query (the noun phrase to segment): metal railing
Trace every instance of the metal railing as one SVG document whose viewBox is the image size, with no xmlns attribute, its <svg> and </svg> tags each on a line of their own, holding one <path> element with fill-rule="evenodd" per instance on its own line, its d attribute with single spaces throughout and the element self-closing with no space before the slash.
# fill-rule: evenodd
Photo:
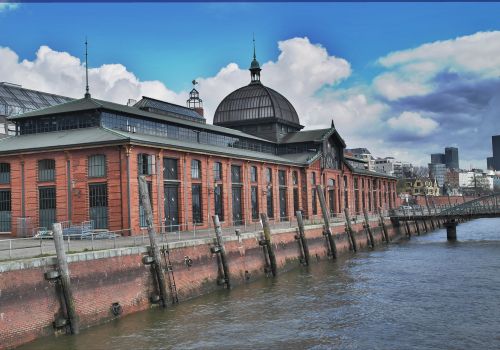
<svg viewBox="0 0 500 350">
<path fill-rule="evenodd" d="M 70 253 L 145 246 L 149 245 L 149 240 L 146 228 L 141 228 L 139 232 L 133 232 L 129 229 L 111 231 L 94 229 L 89 231 L 85 230 L 89 222 L 74 224 L 70 222 L 63 222 L 63 228 L 66 251 Z M 41 227 L 32 229 L 32 237 L 8 239 L 0 239 L 0 261 L 51 256 L 55 255 L 55 249 L 50 230 Z M 212 225 L 205 226 L 189 224 L 167 226 L 163 225 L 154 227 L 157 234 L 158 244 L 162 244 L 216 237 Z M 259 232 L 263 230 L 259 220 L 241 220 L 234 226 L 232 221 L 222 223 L 227 227 L 222 227 L 222 235 L 226 237 L 244 233 Z M 295 215 L 285 217 L 268 219 L 272 230 L 297 228 L 297 221 Z M 345 225 L 345 216 L 342 212 L 330 215 L 329 221 L 332 226 Z M 304 214 L 304 222 L 306 226 L 317 225 L 323 225 L 322 216 L 316 215 L 309 217 Z M 352 223 L 359 223 L 364 222 L 364 216 L 361 214 L 351 216 Z M 73 227 L 83 227 L 80 234 L 72 234 Z M 379 219 L 378 214 L 371 213 L 368 218 L 374 221 Z M 384 217 L 388 214 L 385 210 Z"/>
</svg>

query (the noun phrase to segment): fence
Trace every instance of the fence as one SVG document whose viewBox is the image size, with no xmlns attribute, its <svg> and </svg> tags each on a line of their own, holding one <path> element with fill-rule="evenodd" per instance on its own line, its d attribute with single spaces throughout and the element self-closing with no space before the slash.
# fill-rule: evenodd
<svg viewBox="0 0 500 350">
<path fill-rule="evenodd" d="M 146 228 L 141 229 L 139 233 L 133 235 L 130 229 L 113 231 L 93 229 L 93 221 L 88 221 L 76 224 L 67 221 L 61 222 L 66 250 L 70 253 L 120 248 L 144 246 L 150 244 Z M 24 238 L 6 239 L 0 240 L 0 261 L 5 260 L 39 257 L 55 255 L 54 243 L 51 236 L 52 232 L 44 227 L 30 227 L 28 218 L 23 218 L 25 225 L 21 232 L 29 232 Z M 213 227 L 201 229 L 194 225 L 183 224 L 172 226 L 158 226 L 154 227 L 157 233 L 159 244 L 214 237 L 214 231 Z M 262 230 L 260 221 L 243 221 L 238 225 L 232 226 L 232 222 L 225 222 L 231 226 L 222 228 L 223 236 L 234 236 L 237 230 L 241 233 L 258 232 Z M 297 227 L 296 217 L 282 217 L 280 218 L 269 219 L 270 225 L 273 230 Z M 332 215 L 329 220 L 332 226 L 345 224 L 345 215 L 340 213 Z M 304 215 L 304 222 L 306 226 L 323 224 L 323 219 L 318 216 L 308 217 Z M 354 223 L 364 221 L 363 214 L 352 215 L 351 219 Z M 369 220 L 378 220 L 379 216 L 374 214 L 369 214 Z M 387 215 L 387 211 L 382 214 Z"/>
</svg>

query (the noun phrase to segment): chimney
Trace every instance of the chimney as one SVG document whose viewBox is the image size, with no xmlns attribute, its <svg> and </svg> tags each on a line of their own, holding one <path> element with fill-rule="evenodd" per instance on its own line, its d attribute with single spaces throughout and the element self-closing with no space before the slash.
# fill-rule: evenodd
<svg viewBox="0 0 500 350">
<path fill-rule="evenodd" d="M 204 117 L 204 111 L 203 107 L 196 107 L 192 109 L 200 115 L 200 116 Z"/>
</svg>

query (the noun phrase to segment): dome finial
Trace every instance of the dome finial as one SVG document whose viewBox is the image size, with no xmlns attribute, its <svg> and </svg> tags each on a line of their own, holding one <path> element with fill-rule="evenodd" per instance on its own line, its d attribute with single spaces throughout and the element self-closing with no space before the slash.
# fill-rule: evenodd
<svg viewBox="0 0 500 350">
<path fill-rule="evenodd" d="M 253 32 L 253 59 L 256 60 L 256 53 L 255 40 L 255 36 Z"/>
<path fill-rule="evenodd" d="M 261 69 L 259 63 L 256 59 L 256 52 L 255 37 L 253 34 L 253 59 L 251 63 L 250 69 L 249 69 L 251 73 L 251 83 L 260 83 L 260 73 Z"/>
</svg>

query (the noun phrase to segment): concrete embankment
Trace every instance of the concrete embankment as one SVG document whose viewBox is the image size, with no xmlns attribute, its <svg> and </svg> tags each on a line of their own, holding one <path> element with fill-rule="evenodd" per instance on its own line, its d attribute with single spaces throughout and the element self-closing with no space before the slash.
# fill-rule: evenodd
<svg viewBox="0 0 500 350">
<path fill-rule="evenodd" d="M 67 255 L 75 308 L 80 327 L 84 328 L 101 324 L 107 321 L 156 306 L 158 291 L 152 267 L 143 257 L 149 253 L 147 247 L 133 247 Z M 65 309 L 64 296 L 57 278 L 50 279 L 52 271 L 58 270 L 56 258 L 51 257 L 4 262 L 0 264 L 0 349 L 10 349 L 40 337 L 56 333 L 66 333 L 69 327 L 65 320 L 67 313 Z M 168 246 L 168 254 L 163 254 L 164 266 L 170 267 L 165 275 L 168 282 L 167 290 L 169 306 L 176 296 L 180 302 L 225 287 L 221 280 L 221 270 L 220 255 L 214 247 L 214 241 L 209 238 L 173 243 Z M 261 231 L 224 238 L 225 263 L 232 287 L 266 276 L 272 279 Z M 274 230 L 270 242 L 275 257 L 278 274 L 301 265 L 304 253 L 299 236 L 295 228 Z M 352 238 L 356 241 L 357 250 L 369 249 L 372 240 L 362 223 L 352 224 L 352 237 L 347 233 L 343 224 L 331 227 L 338 254 L 347 254 L 352 248 Z M 304 233 L 311 263 L 320 259 L 328 259 L 330 248 L 321 225 L 305 226 Z M 390 239 L 407 235 L 406 229 L 387 220 L 383 223 Z M 370 225 L 375 247 L 385 244 L 382 226 L 375 220 Z M 412 225 L 409 229 L 414 235 L 417 229 Z"/>
</svg>

